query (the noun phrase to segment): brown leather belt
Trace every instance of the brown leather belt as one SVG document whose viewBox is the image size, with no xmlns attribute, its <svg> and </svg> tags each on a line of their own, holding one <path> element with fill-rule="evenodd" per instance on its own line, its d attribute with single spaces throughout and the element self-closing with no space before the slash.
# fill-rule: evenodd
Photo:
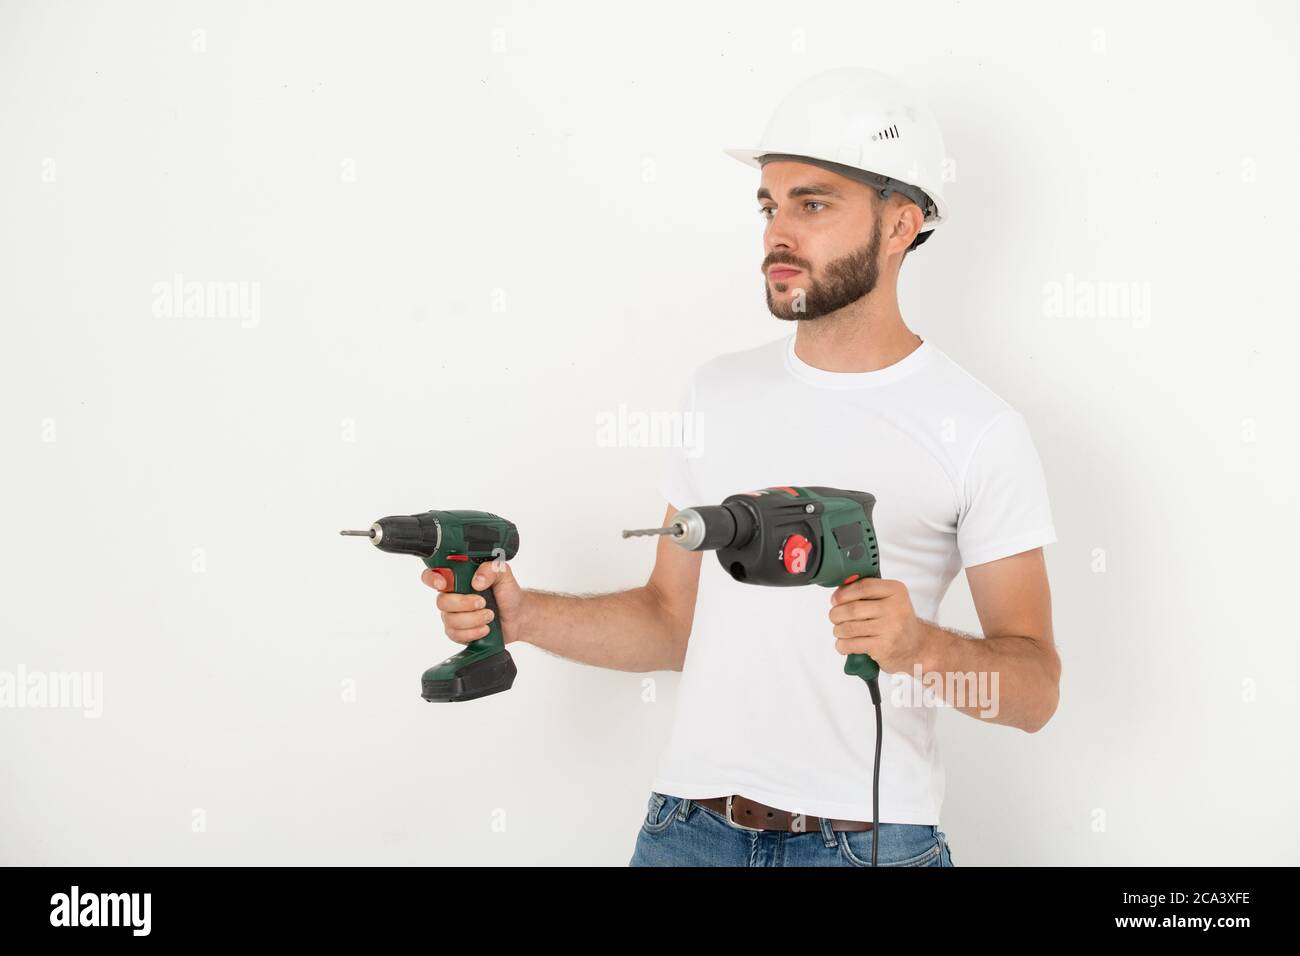
<svg viewBox="0 0 1300 956">
<path fill-rule="evenodd" d="M 771 830 L 795 833 L 820 831 L 821 818 L 815 815 L 794 813 L 768 806 L 740 795 L 731 796 L 702 799 L 693 799 L 692 802 L 722 815 L 730 824 L 745 829 L 763 831 Z M 833 831 L 871 831 L 874 823 L 867 821 L 827 819 Z"/>
</svg>

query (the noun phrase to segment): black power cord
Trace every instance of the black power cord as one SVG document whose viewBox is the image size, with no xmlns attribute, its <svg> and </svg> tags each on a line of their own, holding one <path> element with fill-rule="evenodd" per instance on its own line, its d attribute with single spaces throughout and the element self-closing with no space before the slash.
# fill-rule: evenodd
<svg viewBox="0 0 1300 956">
<path fill-rule="evenodd" d="M 881 697 L 877 677 L 867 681 L 868 686 L 875 709 L 876 721 L 876 740 L 874 760 L 873 783 L 873 802 L 872 857 L 871 864 L 874 868 L 878 865 L 879 825 L 879 777 L 881 757 L 882 733 L 883 725 L 881 703 Z"/>
</svg>

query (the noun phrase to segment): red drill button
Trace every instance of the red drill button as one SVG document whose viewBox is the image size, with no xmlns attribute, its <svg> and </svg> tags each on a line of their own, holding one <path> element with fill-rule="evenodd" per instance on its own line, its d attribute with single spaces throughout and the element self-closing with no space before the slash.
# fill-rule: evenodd
<svg viewBox="0 0 1300 956">
<path fill-rule="evenodd" d="M 811 555 L 812 546 L 808 539 L 798 533 L 787 538 L 782 547 L 783 561 L 786 571 L 792 574 L 800 574 L 805 572 Z"/>
<path fill-rule="evenodd" d="M 860 578 L 860 575 L 855 573 L 845 578 L 842 584 L 848 584 L 852 583 Z"/>
<path fill-rule="evenodd" d="M 439 575 L 444 579 L 446 591 L 451 592 L 455 590 L 455 581 L 453 571 L 448 568 L 433 568 L 434 573 Z"/>
</svg>

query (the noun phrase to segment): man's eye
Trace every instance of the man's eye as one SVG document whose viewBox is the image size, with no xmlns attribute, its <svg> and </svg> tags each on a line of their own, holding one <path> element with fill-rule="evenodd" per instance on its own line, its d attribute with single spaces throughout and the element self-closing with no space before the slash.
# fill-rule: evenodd
<svg viewBox="0 0 1300 956">
<path fill-rule="evenodd" d="M 760 207 L 758 211 L 761 217 L 770 221 L 772 215 L 775 211 L 775 207 Z M 810 209 L 810 207 L 818 207 L 822 208 L 827 207 L 825 203 L 818 201 L 808 201 L 803 204 L 805 209 L 812 212 L 816 212 L 820 209 Z"/>
</svg>

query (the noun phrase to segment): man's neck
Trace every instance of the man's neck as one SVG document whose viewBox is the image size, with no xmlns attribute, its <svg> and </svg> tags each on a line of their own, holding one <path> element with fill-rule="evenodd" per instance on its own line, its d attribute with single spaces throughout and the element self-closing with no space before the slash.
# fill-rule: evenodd
<svg viewBox="0 0 1300 956">
<path fill-rule="evenodd" d="M 895 299 L 886 304 L 871 301 L 875 296 L 869 295 L 840 310 L 811 320 L 799 320 L 796 325 L 795 352 L 799 359 L 812 367 L 833 372 L 854 372 L 875 371 L 896 364 L 917 348 L 924 341 L 904 324 Z"/>
</svg>

